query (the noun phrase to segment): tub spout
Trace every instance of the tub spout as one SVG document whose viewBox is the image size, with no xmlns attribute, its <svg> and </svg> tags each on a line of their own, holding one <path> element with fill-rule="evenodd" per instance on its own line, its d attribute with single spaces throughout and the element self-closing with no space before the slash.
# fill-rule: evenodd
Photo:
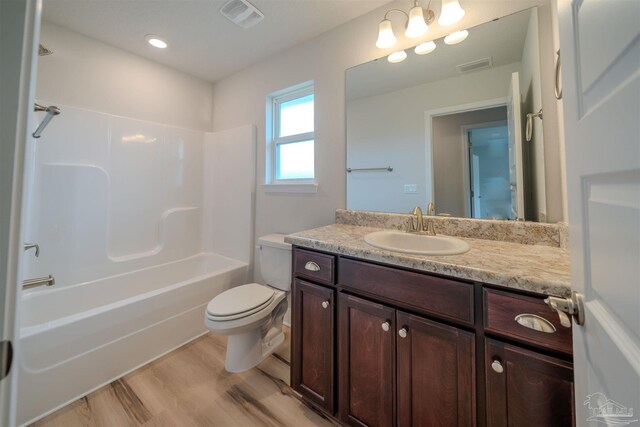
<svg viewBox="0 0 640 427">
<path fill-rule="evenodd" d="M 28 289 L 44 285 L 48 286 L 52 286 L 55 284 L 55 280 L 53 276 L 52 275 L 48 275 L 48 277 L 44 277 L 25 280 L 23 282 L 23 289 Z"/>
</svg>

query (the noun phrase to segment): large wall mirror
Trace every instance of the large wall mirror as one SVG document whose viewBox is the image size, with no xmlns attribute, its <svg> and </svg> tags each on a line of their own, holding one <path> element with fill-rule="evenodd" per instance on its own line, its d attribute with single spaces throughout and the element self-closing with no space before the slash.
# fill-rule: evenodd
<svg viewBox="0 0 640 427">
<path fill-rule="evenodd" d="M 414 206 L 423 206 L 434 200 L 438 214 L 483 219 L 546 221 L 547 204 L 545 176 L 543 124 L 541 84 L 540 50 L 548 47 L 540 46 L 538 10 L 533 8 L 469 29 L 466 40 L 454 45 L 445 44 L 443 39 L 435 40 L 435 51 L 420 55 L 407 48 L 407 58 L 399 63 L 391 63 L 385 57 L 346 70 L 347 150 L 347 209 L 392 212 L 410 212 Z"/>
</svg>

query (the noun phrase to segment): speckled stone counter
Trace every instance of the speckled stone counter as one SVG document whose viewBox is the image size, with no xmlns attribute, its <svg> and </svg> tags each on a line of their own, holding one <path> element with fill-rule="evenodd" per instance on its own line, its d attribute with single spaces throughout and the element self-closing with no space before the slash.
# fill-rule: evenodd
<svg viewBox="0 0 640 427">
<path fill-rule="evenodd" d="M 298 246 L 330 252 L 361 259 L 393 265 L 501 286 L 555 296 L 565 297 L 570 296 L 570 277 L 569 260 L 567 252 L 557 247 L 538 245 L 527 245 L 500 241 L 463 238 L 470 246 L 470 250 L 464 254 L 443 256 L 429 256 L 408 254 L 388 251 L 376 248 L 365 243 L 364 236 L 369 233 L 383 229 L 342 224 L 335 224 L 288 235 L 284 241 Z"/>
</svg>

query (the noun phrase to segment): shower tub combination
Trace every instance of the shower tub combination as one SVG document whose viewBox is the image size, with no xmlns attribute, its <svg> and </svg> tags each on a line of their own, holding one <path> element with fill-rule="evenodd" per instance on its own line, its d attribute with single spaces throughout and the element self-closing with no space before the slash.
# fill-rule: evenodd
<svg viewBox="0 0 640 427">
<path fill-rule="evenodd" d="M 202 253 L 185 259 L 85 283 L 58 288 L 40 289 L 25 293 L 22 304 L 21 351 L 18 398 L 18 423 L 23 426 L 59 408 L 205 333 L 204 320 L 205 305 L 215 296 L 226 289 L 245 283 L 249 264 L 213 253 Z"/>
<path fill-rule="evenodd" d="M 21 323 L 18 381 L 17 424 L 27 424 L 205 333 L 204 316 L 207 302 L 223 291 L 247 282 L 253 239 L 251 228 L 254 176 L 246 171 L 255 169 L 255 128 L 251 125 L 214 134 L 60 105 L 60 114 L 48 124 L 40 139 L 33 138 L 28 142 L 25 166 L 30 177 L 26 180 L 25 241 L 36 243 L 42 248 L 38 257 L 32 252 L 24 257 L 23 274 L 25 279 L 55 276 L 55 286 L 26 289 L 18 309 Z"/>
</svg>

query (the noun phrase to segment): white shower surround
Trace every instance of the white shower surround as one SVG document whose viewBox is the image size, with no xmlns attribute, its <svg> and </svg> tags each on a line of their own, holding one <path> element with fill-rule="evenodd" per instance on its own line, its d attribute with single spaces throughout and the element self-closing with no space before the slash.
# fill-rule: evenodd
<svg viewBox="0 0 640 427">
<path fill-rule="evenodd" d="M 18 423 L 28 423 L 206 332 L 203 321 L 205 304 L 220 292 L 247 282 L 253 247 L 253 203 L 255 180 L 255 127 L 248 126 L 212 134 L 58 105 L 63 113 L 52 121 L 40 140 L 32 140 L 28 160 L 25 238 L 40 245 L 40 258 L 25 254 L 24 278 L 54 275 L 56 286 L 25 291 L 20 309 L 22 350 L 19 369 Z"/>
</svg>

